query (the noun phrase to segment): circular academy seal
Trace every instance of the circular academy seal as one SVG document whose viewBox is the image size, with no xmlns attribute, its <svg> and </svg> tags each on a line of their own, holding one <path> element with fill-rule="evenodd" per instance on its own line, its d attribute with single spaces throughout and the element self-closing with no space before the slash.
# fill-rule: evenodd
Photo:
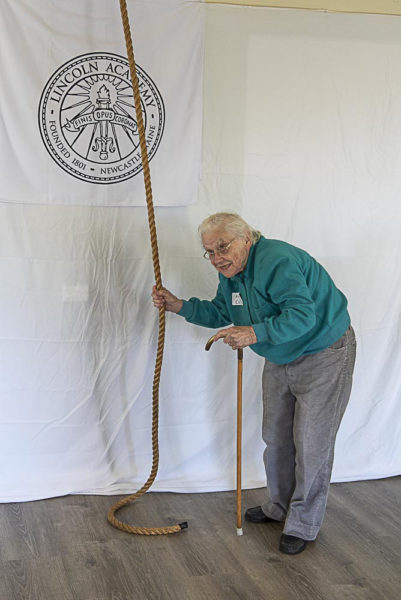
<svg viewBox="0 0 401 600">
<path fill-rule="evenodd" d="M 82 180 L 93 183 L 108 184 L 125 180 L 143 171 L 138 130 L 128 60 L 121 56 L 109 53 L 91 53 L 76 57 L 63 65 L 53 74 L 44 88 L 39 105 L 39 126 L 43 141 L 52 158 L 68 173 Z M 137 66 L 137 72 L 148 155 L 150 161 L 157 150 L 164 131 L 165 114 L 163 100 L 156 86 L 144 70 Z"/>
</svg>

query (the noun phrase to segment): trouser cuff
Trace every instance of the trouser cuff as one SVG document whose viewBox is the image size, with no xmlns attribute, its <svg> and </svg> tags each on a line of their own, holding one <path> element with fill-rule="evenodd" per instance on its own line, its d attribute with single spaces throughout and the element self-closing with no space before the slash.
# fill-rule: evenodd
<svg viewBox="0 0 401 600">
<path fill-rule="evenodd" d="M 283 533 L 289 535 L 296 536 L 308 541 L 311 541 L 315 540 L 318 534 L 320 527 L 316 526 L 308 525 L 301 523 L 295 524 L 297 523 L 286 523 L 283 530 Z"/>
<path fill-rule="evenodd" d="M 278 508 L 267 503 L 261 505 L 261 507 L 264 514 L 274 520 L 284 522 L 286 517 L 285 513 Z"/>
</svg>

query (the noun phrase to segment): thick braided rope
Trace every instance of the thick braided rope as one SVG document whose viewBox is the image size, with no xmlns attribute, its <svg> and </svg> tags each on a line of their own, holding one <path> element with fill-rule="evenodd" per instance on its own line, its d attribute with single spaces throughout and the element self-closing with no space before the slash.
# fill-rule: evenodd
<svg viewBox="0 0 401 600">
<path fill-rule="evenodd" d="M 155 479 L 158 470 L 159 458 L 158 426 L 159 406 L 159 387 L 165 336 L 165 311 L 164 307 L 159 310 L 159 331 L 152 392 L 152 450 L 153 458 L 151 471 L 147 481 L 137 492 L 113 504 L 108 511 L 107 518 L 111 525 L 126 532 L 142 535 L 160 535 L 179 532 L 186 524 L 154 528 L 132 526 L 116 518 L 115 513 L 144 494 L 151 486 Z M 145 186 L 153 264 L 156 286 L 157 290 L 162 287 L 153 203 L 149 164 L 139 88 L 127 9 L 126 0 L 119 0 L 128 58 L 132 82 L 135 108 L 138 127 Z"/>
</svg>

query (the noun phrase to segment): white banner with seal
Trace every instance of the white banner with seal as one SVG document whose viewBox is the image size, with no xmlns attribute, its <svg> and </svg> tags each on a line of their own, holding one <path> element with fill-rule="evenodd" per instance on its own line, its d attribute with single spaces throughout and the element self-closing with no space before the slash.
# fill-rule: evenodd
<svg viewBox="0 0 401 600">
<path fill-rule="evenodd" d="M 0 105 L 2 117 L 0 124 L 2 141 L 0 166 L 2 183 L 1 202 L 111 206 L 145 205 L 142 162 L 132 86 L 118 1 L 71 0 L 68 4 L 60 0 L 5 0 L 0 25 L 1 71 Z M 196 202 L 201 160 L 202 90 L 204 31 L 202 3 L 176 0 L 128 0 L 128 4 L 155 205 L 175 207 Z"/>
</svg>

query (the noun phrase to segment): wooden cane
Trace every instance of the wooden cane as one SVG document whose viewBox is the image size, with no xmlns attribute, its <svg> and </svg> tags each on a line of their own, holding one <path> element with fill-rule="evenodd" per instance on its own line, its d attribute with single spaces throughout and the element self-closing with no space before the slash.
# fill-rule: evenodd
<svg viewBox="0 0 401 600">
<path fill-rule="evenodd" d="M 238 349 L 237 354 L 238 361 L 237 362 L 237 466 L 237 519 L 236 521 L 237 527 L 236 531 L 238 536 L 243 536 L 242 523 L 242 482 L 241 477 L 242 455 L 242 381 L 243 359 L 243 349 Z M 205 350 L 209 351 L 214 341 L 214 335 L 207 342 L 205 346 Z"/>
<path fill-rule="evenodd" d="M 238 349 L 237 380 L 237 535 L 239 536 L 243 535 L 242 524 L 242 513 L 241 500 L 242 484 L 241 477 L 242 455 L 242 383 L 243 349 Z"/>
</svg>

